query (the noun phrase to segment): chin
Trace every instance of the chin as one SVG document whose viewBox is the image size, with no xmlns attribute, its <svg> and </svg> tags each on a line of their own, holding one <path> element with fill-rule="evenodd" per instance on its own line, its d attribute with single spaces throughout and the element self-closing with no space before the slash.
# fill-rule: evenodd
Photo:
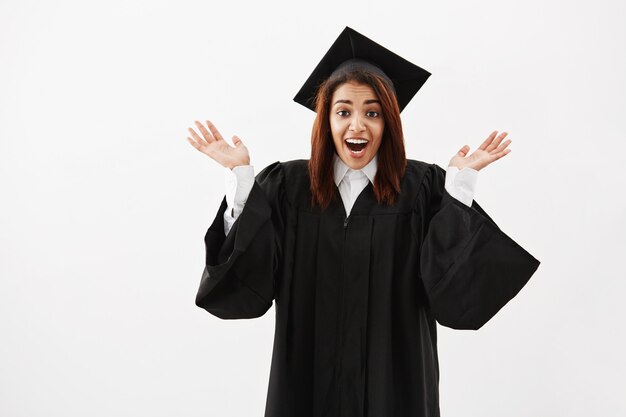
<svg viewBox="0 0 626 417">
<path fill-rule="evenodd" d="M 373 155 L 369 156 L 370 155 L 363 155 L 357 158 L 356 158 L 351 155 L 341 155 L 340 157 L 345 164 L 349 167 L 354 170 L 358 170 L 364 167 L 373 159 Z"/>
</svg>

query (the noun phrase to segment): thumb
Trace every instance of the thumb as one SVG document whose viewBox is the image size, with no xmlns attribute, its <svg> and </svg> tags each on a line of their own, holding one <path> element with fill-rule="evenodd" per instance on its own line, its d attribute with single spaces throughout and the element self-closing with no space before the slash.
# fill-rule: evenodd
<svg viewBox="0 0 626 417">
<path fill-rule="evenodd" d="M 470 149 L 468 145 L 465 145 L 459 150 L 458 155 L 464 157 Z"/>
<path fill-rule="evenodd" d="M 243 142 L 241 140 L 238 136 L 234 135 L 232 138 L 232 141 L 235 146 L 235 147 L 239 148 L 237 147 L 243 146 Z"/>
</svg>

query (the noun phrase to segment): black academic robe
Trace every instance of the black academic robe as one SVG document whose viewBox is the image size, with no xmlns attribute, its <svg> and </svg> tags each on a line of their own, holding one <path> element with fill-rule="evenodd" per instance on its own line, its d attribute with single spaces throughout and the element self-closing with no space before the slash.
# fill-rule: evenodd
<svg viewBox="0 0 626 417">
<path fill-rule="evenodd" d="M 225 199 L 205 236 L 206 262 L 195 304 L 223 320 L 261 317 L 275 303 L 275 335 L 265 417 L 439 417 L 439 377 L 436 323 L 456 329 L 479 329 L 522 289 L 540 262 L 505 234 L 475 201 L 470 208 L 447 193 L 444 187 L 445 171 L 438 165 L 409 160 L 395 206 L 377 205 L 371 183 L 360 193 L 348 218 L 337 189 L 335 201 L 324 211 L 311 207 L 307 160 L 272 164 L 259 173 L 244 208 L 226 237 L 222 218 L 226 207 Z"/>
</svg>

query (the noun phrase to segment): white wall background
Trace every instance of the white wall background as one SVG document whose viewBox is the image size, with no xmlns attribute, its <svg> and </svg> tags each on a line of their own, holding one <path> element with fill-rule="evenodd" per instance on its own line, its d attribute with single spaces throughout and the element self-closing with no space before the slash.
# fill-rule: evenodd
<svg viewBox="0 0 626 417">
<path fill-rule="evenodd" d="M 465 142 L 475 149 L 492 130 L 509 131 L 512 153 L 481 172 L 476 198 L 500 227 L 543 263 L 522 292 L 479 332 L 440 329 L 441 404 L 442 416 L 621 416 L 626 413 L 624 352 L 626 196 L 624 190 L 626 83 L 626 4 L 618 0 L 581 1 L 499 0 L 476 2 L 441 0 L 426 2 L 321 1 L 309 2 L 111 1 L 106 2 L 2 0 L 0 12 L 0 416 L 263 416 L 274 329 L 274 308 L 257 320 L 221 321 L 193 305 L 203 266 L 204 236 L 223 195 L 223 169 L 186 143 L 187 129 L 195 119 L 211 119 L 228 138 L 237 133 L 249 147 L 256 170 L 276 160 L 308 158 L 312 113 L 291 100 L 320 58 L 346 24 L 434 73 L 402 115 L 409 157 L 444 166 Z"/>
</svg>

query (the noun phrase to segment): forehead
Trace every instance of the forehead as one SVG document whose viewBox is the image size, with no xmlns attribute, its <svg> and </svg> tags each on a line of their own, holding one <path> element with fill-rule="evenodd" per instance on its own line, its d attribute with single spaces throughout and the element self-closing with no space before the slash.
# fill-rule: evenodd
<svg viewBox="0 0 626 417">
<path fill-rule="evenodd" d="M 378 98 L 376 94 L 371 86 L 367 84 L 359 83 L 352 81 L 341 84 L 337 87 L 334 92 L 332 98 L 333 103 L 337 100 L 350 100 L 354 102 L 357 100 L 365 100 L 376 99 Z"/>
</svg>

